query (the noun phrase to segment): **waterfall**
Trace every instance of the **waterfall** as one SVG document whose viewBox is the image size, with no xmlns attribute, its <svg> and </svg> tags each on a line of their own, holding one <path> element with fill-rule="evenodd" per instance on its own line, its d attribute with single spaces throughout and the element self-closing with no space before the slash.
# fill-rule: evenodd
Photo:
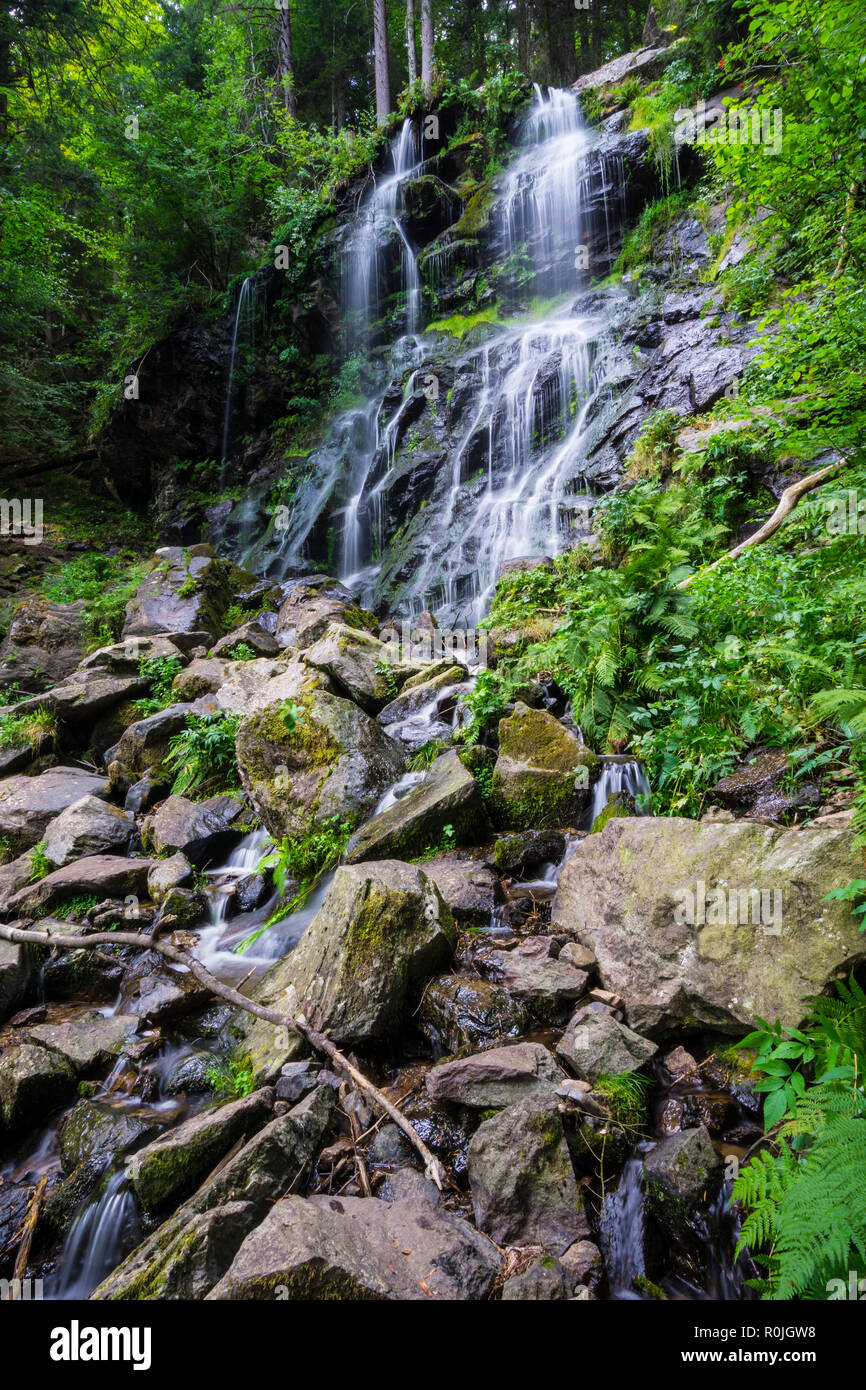
<svg viewBox="0 0 866 1390">
<path fill-rule="evenodd" d="M 599 1218 L 599 1241 L 604 1257 L 611 1299 L 634 1299 L 638 1297 L 633 1288 L 634 1279 L 645 1275 L 644 1238 L 643 1157 L 635 1154 L 625 1163 L 616 1191 L 605 1195 Z"/>
<path fill-rule="evenodd" d="M 255 275 L 243 279 L 238 295 L 234 321 L 224 415 L 222 441 L 221 462 L 225 464 L 228 453 L 233 388 L 239 342 L 247 341 L 250 346 L 254 346 L 256 322 L 259 309 L 259 288 Z"/>
<path fill-rule="evenodd" d="M 86 1299 L 98 1285 L 114 1268 L 139 1239 L 139 1219 L 137 1203 L 127 1181 L 125 1172 L 121 1170 L 112 1174 L 102 1194 L 95 1199 L 84 1203 L 74 1218 L 65 1240 L 60 1261 L 60 1271 L 49 1290 L 49 1296 L 56 1299 Z"/>
<path fill-rule="evenodd" d="M 592 803 L 587 823 L 591 827 L 614 797 L 624 794 L 633 798 L 637 815 L 650 814 L 651 787 L 643 765 L 635 759 L 628 757 L 606 756 L 603 760 L 599 777 L 594 786 Z"/>
<path fill-rule="evenodd" d="M 343 255 L 343 302 L 348 321 L 350 346 L 356 350 L 363 348 L 370 338 L 374 319 L 381 314 L 389 280 L 388 250 L 395 248 L 400 265 L 402 288 L 406 296 L 405 333 L 416 334 L 421 324 L 422 292 L 417 257 L 401 223 L 404 186 L 420 169 L 417 131 L 411 119 L 406 119 L 391 149 L 392 170 L 375 188 L 359 211 Z"/>
</svg>

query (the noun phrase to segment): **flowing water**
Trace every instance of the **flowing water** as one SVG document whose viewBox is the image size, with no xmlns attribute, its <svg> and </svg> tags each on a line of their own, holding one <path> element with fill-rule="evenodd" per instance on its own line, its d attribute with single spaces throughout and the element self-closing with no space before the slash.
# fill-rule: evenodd
<svg viewBox="0 0 866 1390">
<path fill-rule="evenodd" d="M 243 279 L 239 290 L 234 319 L 223 425 L 221 462 L 225 463 L 229 452 L 231 414 L 234 382 L 239 349 L 245 347 L 254 348 L 256 330 L 261 311 L 261 294 L 259 282 L 255 275 Z"/>
<path fill-rule="evenodd" d="M 65 1242 L 58 1273 L 48 1282 L 46 1292 L 51 1299 L 85 1299 L 141 1239 L 138 1206 L 124 1172 L 120 1170 L 111 1175 L 101 1195 L 85 1204 L 75 1217 Z"/>
<path fill-rule="evenodd" d="M 587 823 L 591 827 L 613 798 L 628 797 L 634 804 L 635 813 L 639 815 L 650 814 L 651 787 L 643 766 L 638 760 L 628 757 L 604 756 L 598 779 L 593 788 L 593 797 Z"/>
</svg>

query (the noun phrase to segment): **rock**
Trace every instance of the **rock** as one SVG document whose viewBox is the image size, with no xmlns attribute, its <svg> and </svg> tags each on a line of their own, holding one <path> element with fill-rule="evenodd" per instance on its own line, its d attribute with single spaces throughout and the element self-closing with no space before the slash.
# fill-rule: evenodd
<svg viewBox="0 0 866 1390">
<path fill-rule="evenodd" d="M 548 830 L 544 831 L 528 830 L 498 837 L 494 846 L 493 863 L 498 872 L 509 875 L 521 875 L 531 868 L 535 868 L 546 862 L 559 863 L 565 855 L 567 842 L 565 836 L 558 831 Z"/>
<path fill-rule="evenodd" d="M 143 813 L 165 794 L 168 789 L 168 783 L 148 771 L 136 782 L 129 789 L 125 794 L 124 805 L 124 810 L 134 815 Z"/>
<path fill-rule="evenodd" d="M 494 906 L 501 896 L 498 877 L 484 864 L 476 860 L 464 859 L 451 854 L 424 862 L 424 873 L 435 883 L 448 907 L 458 922 L 477 925 L 489 926 Z"/>
<path fill-rule="evenodd" d="M 597 966 L 597 961 L 592 951 L 574 942 L 567 942 L 561 949 L 558 959 L 581 971 L 592 972 Z"/>
<path fill-rule="evenodd" d="M 585 1008 L 578 1011 L 570 1021 L 556 1048 L 557 1056 L 566 1063 L 581 1077 L 593 1082 L 604 1076 L 619 1076 L 639 1070 L 651 1060 L 658 1050 L 656 1044 L 641 1036 L 608 1014 Z"/>
<path fill-rule="evenodd" d="M 321 1070 L 320 1063 L 313 1061 L 301 1061 L 287 1064 L 282 1068 L 276 1086 L 276 1095 L 278 1100 L 295 1104 L 318 1085 L 318 1076 Z"/>
<path fill-rule="evenodd" d="M 284 646 L 305 649 L 311 647 L 326 631 L 333 621 L 359 630 L 375 633 L 378 625 L 374 615 L 354 605 L 350 592 L 333 579 L 321 576 L 315 582 L 309 579 L 298 582 L 283 603 L 277 617 L 276 634 Z"/>
<path fill-rule="evenodd" d="M 153 865 L 148 875 L 147 882 L 148 895 L 154 903 L 160 904 L 173 889 L 189 886 L 193 879 L 192 866 L 186 856 L 179 851 L 167 858 L 161 860 Z"/>
<path fill-rule="evenodd" d="M 414 1152 L 399 1128 L 394 1123 L 386 1123 L 379 1128 L 368 1148 L 367 1155 L 368 1162 L 377 1168 L 394 1168 L 402 1166 L 412 1161 Z"/>
<path fill-rule="evenodd" d="M 454 922 L 434 885 L 414 866 L 393 861 L 338 868 L 320 909 L 293 952 L 270 968 L 252 992 L 257 1002 L 294 1016 L 301 1008 L 317 1029 L 326 1030 L 338 1047 L 351 1047 L 394 1037 L 423 982 L 450 958 L 455 938 Z M 243 1019 L 247 1037 L 240 1050 L 252 1058 L 256 1075 L 265 1076 L 288 1058 L 298 1041 L 290 1038 L 278 1044 L 272 1024 Z"/>
<path fill-rule="evenodd" d="M 415 1017 L 416 1026 L 432 1045 L 435 1057 L 453 1053 L 465 1047 L 475 1048 L 502 1038 L 519 1036 L 528 1026 L 528 1011 L 504 989 L 490 981 L 471 976 L 445 975 L 433 981 L 425 990 L 420 1007 Z"/>
<path fill-rule="evenodd" d="M 743 764 L 709 790 L 707 799 L 740 816 L 777 820 L 797 806 L 815 804 L 821 799 L 815 783 L 806 782 L 793 792 L 785 791 L 782 786 L 790 771 L 790 756 L 786 749 L 764 749 L 748 757 Z"/>
<path fill-rule="evenodd" d="M 149 859 L 134 859 L 105 855 L 84 858 L 54 871 L 36 883 L 20 890 L 9 899 L 7 910 L 20 915 L 33 914 L 38 908 L 52 908 L 71 898 L 90 895 L 99 899 L 120 898 L 132 895 L 144 898 L 146 894 L 147 877 L 155 862 Z"/>
<path fill-rule="evenodd" d="M 107 675 L 97 670 L 78 670 L 38 698 L 38 702 L 52 710 L 64 722 L 78 727 L 92 725 L 114 707 L 145 693 L 147 683 L 138 676 Z"/>
<path fill-rule="evenodd" d="M 560 1264 L 569 1277 L 572 1288 L 578 1283 L 594 1291 L 598 1288 L 604 1272 L 602 1256 L 597 1246 L 589 1240 L 579 1240 L 568 1248 L 560 1257 Z"/>
<path fill-rule="evenodd" d="M 76 1085 L 75 1074 L 68 1062 L 56 1052 L 30 1043 L 22 1043 L 6 1049 L 0 1056 L 0 1117 L 8 1130 L 17 1131 L 31 1127 L 61 1105 L 74 1093 Z"/>
<path fill-rule="evenodd" d="M 75 669 L 86 650 L 87 630 L 86 604 L 81 600 L 68 604 L 57 604 L 41 598 L 29 598 L 15 608 L 0 648 L 0 679 L 4 683 L 15 683 L 22 688 L 41 690 L 62 680 Z"/>
<path fill-rule="evenodd" d="M 528 949 L 537 938 L 527 938 L 517 949 L 509 951 L 486 951 L 478 957 L 478 962 L 513 996 L 522 1001 L 540 1018 L 553 1018 L 564 1005 L 580 998 L 586 991 L 588 980 L 586 972 L 576 969 L 566 961 Z"/>
<path fill-rule="evenodd" d="M 509 1106 L 526 1097 L 550 1096 L 563 1078 L 562 1071 L 547 1048 L 537 1043 L 526 1042 L 495 1048 L 433 1067 L 426 1075 L 426 1090 L 434 1101 L 458 1104 L 481 1110 Z"/>
<path fill-rule="evenodd" d="M 207 1002 L 210 997 L 209 991 L 187 970 L 171 970 L 160 957 L 154 968 L 133 980 L 126 978 L 122 985 L 121 1001 L 123 1009 L 154 1025 L 175 1021 Z"/>
<path fill-rule="evenodd" d="M 574 1174 L 555 1096 L 531 1095 L 481 1123 L 470 1144 L 468 1159 L 469 1181 L 476 1223 L 500 1246 L 537 1244 L 557 1254 L 590 1232 Z"/>
<path fill-rule="evenodd" d="M 448 825 L 456 842 L 483 839 L 489 827 L 479 785 L 463 765 L 456 751 L 452 749 L 439 756 L 434 762 L 424 780 L 393 805 L 366 823 L 351 837 L 346 852 L 346 862 L 351 863 L 391 855 L 409 858 L 438 843 Z"/>
<path fill-rule="evenodd" d="M 202 1298 L 228 1268 L 242 1240 L 315 1157 L 336 1103 L 335 1093 L 328 1088 L 319 1088 L 290 1111 L 267 1124 L 213 1177 L 119 1265 L 92 1295 L 97 1300 L 118 1298 L 153 1299 Z M 241 1216 L 237 1210 L 239 1200 L 245 1208 Z"/>
<path fill-rule="evenodd" d="M 789 830 L 746 821 L 727 823 L 641 817 L 614 820 L 576 846 L 562 868 L 552 916 L 596 953 L 602 985 L 624 996 L 631 1026 L 656 1038 L 686 1022 L 688 1026 L 738 1033 L 758 1016 L 795 1026 L 807 1012 L 807 997 L 824 992 L 841 970 L 846 973 L 866 962 L 866 943 L 846 902 L 826 901 L 827 893 L 861 875 L 862 855 L 855 849 L 849 814 L 838 814 Z M 765 890 L 760 922 L 753 921 L 758 902 L 751 890 Z M 781 923 L 774 920 L 781 905 Z"/>
<path fill-rule="evenodd" d="M 389 662 L 389 647 L 369 633 L 335 622 L 328 625 L 322 637 L 305 650 L 305 659 L 308 664 L 327 673 L 336 683 L 338 690 L 363 707 L 368 713 L 375 714 L 388 700 L 395 686 L 402 684 L 412 673 L 411 667 L 405 669 Z"/>
<path fill-rule="evenodd" d="M 155 1124 L 154 1120 L 136 1114 L 130 1110 L 93 1100 L 84 1099 L 78 1101 L 63 1121 L 59 1131 L 60 1154 L 63 1171 L 69 1173 L 88 1160 L 104 1161 L 109 1158 L 125 1153 L 153 1131 Z"/>
<path fill-rule="evenodd" d="M 241 646 L 247 647 L 258 656 L 265 657 L 277 656 L 281 648 L 273 635 L 269 632 L 256 620 L 251 620 L 234 629 L 216 643 L 212 651 L 213 657 L 232 659 L 234 652 Z"/>
<path fill-rule="evenodd" d="M 195 659 L 175 677 L 172 683 L 172 691 L 179 702 L 190 702 L 207 695 L 214 694 L 226 680 L 231 670 L 231 662 L 226 658 L 209 657 Z"/>
<path fill-rule="evenodd" d="M 426 719 L 417 717 L 430 706 L 436 713 L 443 713 L 449 702 L 448 698 L 456 687 L 466 679 L 466 669 L 452 663 L 438 674 L 421 680 L 411 679 L 406 682 L 401 693 L 381 710 L 378 716 L 379 722 L 392 737 L 398 738 L 410 747 L 416 747 L 428 741 L 434 734 Z"/>
<path fill-rule="evenodd" d="M 37 843 L 42 838 L 49 823 L 70 805 L 88 794 L 101 799 L 107 798 L 109 789 L 105 778 L 80 769 L 60 766 L 49 769 L 35 777 L 11 776 L 0 783 L 0 836 L 7 838 L 11 847 L 19 853 Z"/>
<path fill-rule="evenodd" d="M 705 1196 L 712 1196 L 722 1181 L 724 1161 L 716 1152 L 706 1129 L 699 1127 L 673 1134 L 664 1139 L 644 1158 L 645 1186 L 649 1203 L 665 1224 L 679 1222 L 692 1215 Z"/>
<path fill-rule="evenodd" d="M 186 552 L 179 547 L 165 547 L 156 551 L 148 574 L 127 606 L 123 635 L 150 636 L 194 631 L 205 631 L 213 638 L 222 633 L 222 616 L 238 588 L 238 576 L 243 576 L 242 582 L 248 589 L 255 585 L 254 577 L 217 559 L 209 546 L 192 546 Z"/>
<path fill-rule="evenodd" d="M 207 1297 L 212 1300 L 246 1300 L 270 1296 L 279 1285 L 289 1300 L 378 1299 L 407 1301 L 487 1299 L 501 1262 L 494 1247 L 460 1217 L 434 1204 L 423 1190 L 426 1180 L 419 1173 L 413 1176 L 420 1188 L 391 1202 L 373 1198 L 288 1197 L 277 1203 L 262 1224 L 246 1238 L 226 1275 Z"/>
<path fill-rule="evenodd" d="M 213 1168 L 222 1156 L 243 1136 L 249 1137 L 259 1130 L 271 1113 L 275 1097 L 272 1088 L 266 1087 L 222 1107 L 201 1112 L 156 1139 L 135 1154 L 128 1165 L 129 1176 L 138 1198 L 146 1210 L 155 1210 L 188 1195 Z"/>
<path fill-rule="evenodd" d="M 135 827 L 133 817 L 89 793 L 67 806 L 47 827 L 44 836 L 44 851 L 46 858 L 59 868 L 87 856 L 126 852 Z"/>
<path fill-rule="evenodd" d="M 278 706 L 287 701 L 300 703 L 317 692 L 335 693 L 330 678 L 300 658 L 286 662 L 269 658 L 230 663 L 226 676 L 214 695 L 216 705 L 226 713 L 247 716 L 265 711 L 269 706 Z"/>
<path fill-rule="evenodd" d="M 571 89 L 578 92 L 586 90 L 620 86 L 629 78 L 638 77 L 644 82 L 658 77 L 666 65 L 675 55 L 664 46 L 655 48 L 645 47 L 623 54 L 591 72 L 579 77 Z"/>
<path fill-rule="evenodd" d="M 383 791 L 396 780 L 403 768 L 403 758 L 397 746 L 383 734 L 377 723 L 351 702 L 321 690 L 302 697 L 300 718 L 290 732 L 281 707 L 273 705 L 247 717 L 238 730 L 236 746 L 238 766 L 244 788 L 266 828 L 275 837 L 308 834 L 312 824 L 333 818 L 362 820 L 373 810 Z"/>
<path fill-rule="evenodd" d="M 201 864 L 220 856 L 237 838 L 239 832 L 231 825 L 241 815 L 243 808 L 241 802 L 235 798 L 220 796 L 197 802 L 180 795 L 171 795 L 146 817 L 142 826 L 142 843 L 156 855 L 172 852 L 173 861 L 180 854 L 193 864 Z"/>
<path fill-rule="evenodd" d="M 109 1066 L 136 1032 L 139 1019 L 117 1014 L 107 1017 L 97 1012 L 90 1012 L 71 1021 L 57 1024 L 40 1024 L 29 1029 L 29 1041 L 60 1054 L 78 1074 L 88 1074 L 97 1068 Z"/>
<path fill-rule="evenodd" d="M 219 1059 L 212 1053 L 203 1051 L 193 1053 L 181 1060 L 171 1071 L 166 1082 L 166 1092 L 171 1095 L 183 1093 L 200 1094 L 211 1090 L 207 1075 L 218 1067 Z"/>
<path fill-rule="evenodd" d="M 33 958 L 28 946 L 0 939 L 0 1024 L 25 998 L 26 992 L 34 973 Z"/>
<path fill-rule="evenodd" d="M 493 772 L 492 803 L 497 820 L 504 828 L 521 829 L 560 827 L 575 824 L 590 798 L 590 778 L 598 760 L 583 744 L 552 715 L 543 710 L 533 710 L 518 701 L 513 714 L 499 722 L 499 755 Z"/>
<path fill-rule="evenodd" d="M 186 729 L 187 716 L 195 710 L 191 704 L 174 704 L 132 724 L 122 734 L 116 749 L 115 759 L 122 766 L 130 780 L 138 779 L 152 769 L 157 769 L 167 755 L 170 738 Z"/>
<path fill-rule="evenodd" d="M 547 1256 L 533 1262 L 524 1272 L 509 1279 L 502 1285 L 502 1301 L 535 1301 L 566 1300 L 570 1298 L 574 1282 L 560 1263 L 551 1257 Z"/>
<path fill-rule="evenodd" d="M 167 635 L 156 635 L 151 637 L 136 636 L 100 648 L 88 654 L 79 664 L 79 672 L 97 671 L 113 675 L 138 676 L 141 661 L 174 660 L 183 663 L 187 660 L 181 644 Z"/>
</svg>

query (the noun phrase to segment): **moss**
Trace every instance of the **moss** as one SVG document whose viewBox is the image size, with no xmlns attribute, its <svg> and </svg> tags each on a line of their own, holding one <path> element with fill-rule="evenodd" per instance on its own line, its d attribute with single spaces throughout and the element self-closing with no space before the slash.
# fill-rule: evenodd
<svg viewBox="0 0 866 1390">
<path fill-rule="evenodd" d="M 490 308 L 471 315 L 456 314 L 446 319 L 442 319 L 430 324 L 427 331 L 432 332 L 442 332 L 462 340 L 468 333 L 482 325 L 497 325 L 501 323 L 498 312 L 496 308 Z"/>
<path fill-rule="evenodd" d="M 454 227 L 454 233 L 458 238 L 476 237 L 487 228 L 495 199 L 494 180 L 488 179 L 477 187 L 467 200 L 463 214 Z"/>
</svg>

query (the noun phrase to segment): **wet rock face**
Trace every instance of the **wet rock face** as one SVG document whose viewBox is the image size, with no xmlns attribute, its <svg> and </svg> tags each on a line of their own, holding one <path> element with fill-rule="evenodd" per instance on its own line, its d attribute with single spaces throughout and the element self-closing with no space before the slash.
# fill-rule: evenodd
<svg viewBox="0 0 866 1390">
<path fill-rule="evenodd" d="M 405 765 L 398 746 L 383 733 L 377 723 L 351 702 L 320 690 L 301 697 L 301 712 L 293 729 L 287 724 L 282 707 L 272 705 L 244 720 L 237 733 L 236 750 L 242 784 L 263 823 L 274 837 L 308 834 L 311 824 L 336 817 L 360 821 L 371 812 L 384 790 L 396 780 Z"/>
<path fill-rule="evenodd" d="M 506 829 L 552 828 L 576 824 L 582 810 L 589 802 L 590 775 L 597 762 L 596 757 L 552 715 L 542 710 L 534 710 L 519 701 L 512 715 L 499 722 L 499 753 L 493 775 L 493 808 L 499 824 Z"/>
<path fill-rule="evenodd" d="M 806 1013 L 808 996 L 822 992 L 839 973 L 866 961 L 866 943 L 845 903 L 826 901 L 829 891 L 859 875 L 862 866 L 847 813 L 818 818 L 806 826 L 785 830 L 750 822 L 697 822 L 676 818 L 617 818 L 579 844 L 564 863 L 552 915 L 597 955 L 602 985 L 624 996 L 629 1026 L 656 1038 L 683 1024 L 737 1033 L 758 1015 L 795 1025 Z"/>
<path fill-rule="evenodd" d="M 529 1096 L 480 1124 L 470 1144 L 468 1162 L 470 1188 L 476 1222 L 499 1246 L 536 1244 L 558 1254 L 589 1233 L 588 1221 L 584 1213 L 555 1097 Z"/>
<path fill-rule="evenodd" d="M 202 631 L 216 638 L 222 634 L 222 616 L 237 591 L 252 588 L 255 583 L 255 576 L 218 560 L 209 546 L 196 544 L 185 551 L 179 547 L 165 547 L 155 553 L 149 573 L 128 605 L 123 637 Z"/>
<path fill-rule="evenodd" d="M 288 1197 L 277 1204 L 266 1219 L 244 1242 L 225 1276 L 209 1295 L 212 1300 L 257 1298 L 282 1285 L 291 1299 L 365 1299 L 419 1301 L 429 1299 L 484 1299 L 489 1295 L 501 1261 L 495 1248 L 467 1222 L 436 1204 L 435 1190 L 421 1175 L 405 1173 L 401 1193 L 392 1201 L 369 1198 Z"/>
<path fill-rule="evenodd" d="M 714 786 L 708 794 L 709 800 L 737 815 L 776 820 L 780 820 L 800 806 L 816 804 L 820 799 L 818 788 L 807 782 L 794 792 L 785 791 L 781 784 L 790 769 L 790 757 L 785 749 L 766 749 L 747 759 L 744 764 Z"/>
<path fill-rule="evenodd" d="M 429 1041 L 435 1057 L 453 1053 L 467 1046 L 474 1047 L 500 1039 L 517 1036 L 528 1027 L 528 1011 L 501 986 L 470 976 L 449 975 L 434 980 L 425 990 L 415 1021 L 419 1031 Z"/>
<path fill-rule="evenodd" d="M 317 1029 L 326 1030 L 338 1046 L 354 1046 L 392 1038 L 406 1021 L 406 1010 L 425 980 L 450 959 L 456 935 L 452 918 L 434 885 L 414 866 L 393 860 L 338 869 L 320 910 L 292 953 L 266 972 L 254 993 L 258 1002 L 292 1016 L 302 1010 Z M 241 1053 L 250 1056 L 258 1075 L 272 1075 L 295 1047 L 297 1038 L 280 1037 L 274 1026 L 249 1020 Z"/>
<path fill-rule="evenodd" d="M 74 1070 L 65 1058 L 50 1049 L 35 1044 L 23 1043 L 7 1049 L 0 1057 L 0 1117 L 2 1128 L 11 1133 L 30 1127 L 74 1095 L 76 1083 Z"/>
<path fill-rule="evenodd" d="M 74 670 L 86 652 L 86 606 L 83 601 L 62 605 L 33 597 L 16 607 L 0 649 L 0 681 L 17 683 L 22 689 L 41 690 L 62 680 Z"/>
<path fill-rule="evenodd" d="M 457 752 L 452 749 L 439 756 L 422 782 L 394 805 L 368 821 L 351 839 L 347 848 L 346 858 L 349 863 L 390 855 L 413 856 L 440 842 L 446 826 L 451 826 L 455 841 L 476 840 L 488 823 L 479 785 L 463 765 Z"/>
<path fill-rule="evenodd" d="M 154 1121 L 93 1100 L 82 1099 L 74 1106 L 64 1121 L 60 1133 L 60 1152 L 63 1171 L 69 1174 L 82 1163 L 95 1159 L 103 1162 L 132 1148 L 154 1129 Z"/>
</svg>

